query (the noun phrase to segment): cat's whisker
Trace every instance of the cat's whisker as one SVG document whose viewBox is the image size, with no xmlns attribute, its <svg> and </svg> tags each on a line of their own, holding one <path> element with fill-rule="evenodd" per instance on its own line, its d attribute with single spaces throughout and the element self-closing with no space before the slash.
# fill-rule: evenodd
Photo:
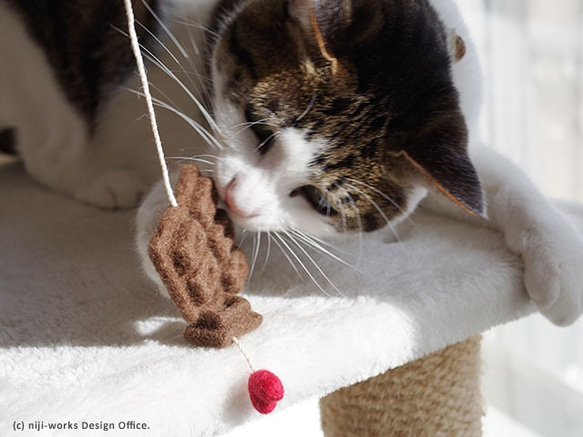
<svg viewBox="0 0 583 437">
<path fill-rule="evenodd" d="M 183 74 L 189 77 L 193 77 L 197 79 L 199 81 L 200 89 L 204 90 L 209 87 L 212 83 L 212 82 L 206 75 L 202 74 L 197 71 L 191 71 L 181 70 Z M 203 98 L 206 106 L 207 103 L 205 99 Z M 191 68 L 195 68 L 193 67 L 191 66 Z M 196 85 L 192 85 L 195 86 L 196 88 Z"/>
<path fill-rule="evenodd" d="M 401 242 L 400 238 L 397 233 L 395 228 L 380 206 L 367 194 L 365 192 L 350 184 L 345 184 L 349 187 L 357 191 L 363 196 L 364 196 L 369 203 L 373 206 L 385 221 L 388 226 L 391 230 L 398 242 Z"/>
<path fill-rule="evenodd" d="M 196 27 L 190 24 L 185 21 L 174 18 L 171 20 L 175 23 L 186 27 L 189 38 L 189 42 L 194 52 L 197 56 L 200 56 L 203 52 L 192 36 L 191 28 L 192 28 Z M 203 30 L 204 33 L 208 30 L 198 28 L 201 30 Z M 192 62 L 191 65 L 192 67 Z"/>
<path fill-rule="evenodd" d="M 210 126 L 215 132 L 220 133 L 221 131 L 217 124 L 209 113 L 200 102 L 178 77 L 165 65 L 161 62 L 159 58 L 155 56 L 152 52 L 145 47 L 141 46 L 145 57 L 157 66 L 167 75 L 176 82 L 179 86 L 195 104 L 199 110 Z"/>
<path fill-rule="evenodd" d="M 178 110 L 156 99 L 154 99 L 157 106 L 163 109 L 169 110 L 181 118 L 195 130 L 205 141 L 209 146 L 213 146 L 219 149 L 222 149 L 222 144 L 213 136 L 202 126 L 190 117 Z"/>
<path fill-rule="evenodd" d="M 261 246 L 261 233 L 259 232 L 254 235 L 253 252 L 252 265 L 251 263 L 250 272 L 247 281 L 249 283 L 250 283 L 255 270 L 255 268 L 260 250 Z"/>
<path fill-rule="evenodd" d="M 199 168 L 200 172 L 207 176 L 215 173 L 215 170 L 211 169 L 201 168 Z"/>
<path fill-rule="evenodd" d="M 313 235 L 309 235 L 305 233 L 303 233 L 304 236 L 318 243 L 323 246 L 328 247 L 338 252 L 342 253 L 346 255 L 352 255 L 348 252 L 347 252 L 340 248 L 335 246 L 329 242 Z"/>
<path fill-rule="evenodd" d="M 358 180 L 350 178 L 346 178 L 347 181 L 358 184 L 370 189 L 378 194 L 398 209 L 401 210 L 400 206 L 390 197 L 381 191 L 374 187 L 368 184 Z"/>
<path fill-rule="evenodd" d="M 155 12 L 145 0 L 142 0 L 142 3 L 149 12 L 152 15 L 159 25 L 173 42 L 181 53 L 184 58 L 189 58 L 188 54 L 184 48 L 180 43 L 175 36 L 170 30 L 165 23 Z"/>
<path fill-rule="evenodd" d="M 192 86 L 192 88 L 200 92 L 206 89 L 208 84 L 205 84 L 204 81 L 210 82 L 209 79 L 198 72 L 195 64 L 192 58 L 190 57 L 183 58 L 188 62 L 189 66 L 193 71 L 187 71 L 184 67 L 180 61 L 174 54 L 167 45 L 163 43 L 160 39 L 145 26 L 139 22 L 137 23 L 155 39 L 158 43 L 169 55 L 180 69 L 179 73 L 187 77 L 189 82 Z M 192 79 L 192 76 L 196 77 L 199 82 L 198 87 Z M 176 72 L 173 70 L 169 69 L 173 74 Z"/>
<path fill-rule="evenodd" d="M 199 154 L 195 156 L 205 158 L 214 159 L 218 161 L 224 160 L 223 159 L 223 158 L 219 156 L 211 154 Z"/>
<path fill-rule="evenodd" d="M 243 229 L 239 238 L 239 240 L 236 244 L 236 246 L 241 247 L 243 246 L 246 240 L 248 235 L 248 231 L 245 229 Z"/>
<path fill-rule="evenodd" d="M 272 134 L 259 144 L 256 148 L 258 151 L 272 140 L 278 136 L 278 132 L 275 132 Z"/>
<path fill-rule="evenodd" d="M 278 127 L 273 124 L 267 123 L 266 120 L 268 119 L 262 119 L 264 120 L 259 120 L 251 122 L 240 123 L 232 126 L 233 127 L 241 127 L 243 128 L 238 131 L 237 131 L 233 134 L 233 138 L 239 135 L 246 130 L 256 125 L 263 125 L 271 127 Z"/>
<path fill-rule="evenodd" d="M 181 111 L 174 107 L 156 98 L 152 99 L 156 105 L 161 108 L 168 110 L 181 118 L 188 124 L 211 146 L 213 146 L 219 149 L 222 149 L 222 144 L 199 123 Z"/>
<path fill-rule="evenodd" d="M 192 35 L 189 28 L 187 31 L 189 38 L 190 45 L 194 51 L 197 56 L 199 56 L 201 55 L 201 51 L 198 45 Z M 189 62 L 192 68 L 193 64 L 192 62 L 191 62 Z M 201 84 L 202 85 L 203 85 L 202 81 Z"/>
<path fill-rule="evenodd" d="M 363 230 L 362 217 L 359 208 L 351 194 L 345 189 L 345 193 L 349 200 L 351 206 L 355 211 L 356 215 L 356 219 L 358 227 L 359 249 L 359 258 L 362 258 L 363 250 L 363 234 L 364 234 Z"/>
<path fill-rule="evenodd" d="M 297 261 L 299 265 L 312 281 L 326 296 L 331 297 L 330 295 L 319 283 L 308 268 L 306 267 L 304 263 L 288 244 L 282 236 L 276 233 L 274 235 L 280 242 L 283 245 L 287 248 L 291 256 Z"/>
<path fill-rule="evenodd" d="M 201 172 L 207 175 L 210 174 L 214 174 L 215 172 L 215 170 L 211 169 L 200 169 Z"/>
<path fill-rule="evenodd" d="M 158 44 L 174 61 L 177 65 L 180 65 L 180 62 L 164 42 L 160 40 L 156 34 L 151 31 L 148 27 L 144 25 L 138 20 L 136 20 L 136 23 L 154 39 Z"/>
<path fill-rule="evenodd" d="M 188 78 L 194 89 L 196 89 L 199 91 L 208 85 L 201 83 L 201 88 L 198 88 L 196 84 L 192 81 L 192 77 L 198 79 L 200 83 L 203 80 L 207 80 L 206 76 L 194 71 L 188 71 L 181 66 L 180 65 L 180 70 L 168 69 L 174 74 L 178 73 L 182 74 Z"/>
<path fill-rule="evenodd" d="M 331 215 L 331 207 L 330 203 L 326 199 L 330 198 L 329 197 L 329 190 L 323 188 L 322 192 L 322 196 L 320 197 L 320 201 L 318 207 L 320 209 L 322 203 L 324 203 L 326 207 L 326 211 L 325 216 L 327 220 L 329 220 Z"/>
<path fill-rule="evenodd" d="M 172 112 L 184 120 L 188 124 L 206 141 L 208 145 L 216 147 L 220 149 L 222 148 L 222 144 L 213 136 L 201 125 L 181 111 L 175 107 L 157 98 L 153 98 L 152 100 L 155 106 L 168 110 Z M 144 94 L 137 90 L 126 88 L 126 90 L 139 96 L 143 98 Z"/>
<path fill-rule="evenodd" d="M 150 50 L 142 44 L 139 45 L 145 57 L 151 62 L 179 84 L 181 88 L 185 91 L 190 95 L 190 89 L 186 88 L 183 83 L 179 81 L 174 71 L 161 61 L 161 59 L 157 56 Z M 196 86 L 189 76 L 196 74 L 194 71 L 187 71 L 183 66 L 181 62 L 174 56 L 172 57 L 178 67 L 180 67 L 180 73 L 182 73 L 188 78 L 191 85 L 196 89 Z M 171 51 L 167 48 L 165 49 L 171 53 Z M 184 58 L 189 61 L 190 61 L 190 58 Z"/>
<path fill-rule="evenodd" d="M 342 206 L 341 202 L 336 209 L 340 213 L 341 217 L 342 229 L 344 233 L 346 233 L 348 229 L 347 219 L 345 209 L 343 204 Z"/>
<path fill-rule="evenodd" d="M 201 158 L 193 157 L 169 157 L 166 159 L 171 160 L 179 160 L 192 161 L 209 165 L 214 166 L 216 165 L 216 163 Z"/>
<path fill-rule="evenodd" d="M 158 65 L 158 67 L 162 69 L 162 71 L 174 80 L 186 93 L 195 104 L 211 128 L 215 132 L 220 133 L 220 129 L 210 114 L 203 105 L 184 84 L 183 82 L 179 80 L 177 76 L 157 59 L 156 60 L 152 59 L 152 63 L 153 62 Z"/>
<path fill-rule="evenodd" d="M 301 232 L 301 231 L 294 229 L 289 231 L 295 236 L 310 246 L 314 249 L 329 257 L 338 262 L 350 268 L 355 268 L 351 264 L 347 262 L 320 244 L 310 238 L 310 236 Z"/>
<path fill-rule="evenodd" d="M 267 234 L 267 248 L 264 262 L 261 271 L 262 274 L 264 272 L 268 263 L 271 252 L 271 245 L 272 239 L 271 232 L 267 230 L 266 236 Z"/>
<path fill-rule="evenodd" d="M 310 111 L 313 107 L 316 101 L 317 95 L 317 91 L 315 91 L 307 107 L 301 115 L 296 119 L 296 123 L 300 122 Z"/>
<path fill-rule="evenodd" d="M 331 216 L 333 211 L 337 212 L 337 209 L 333 209 L 329 201 L 327 204 L 326 213 L 326 217 L 329 219 Z M 324 192 L 324 193 L 328 199 L 330 194 L 329 190 L 325 189 Z"/>
<path fill-rule="evenodd" d="M 346 266 L 350 266 L 352 265 L 331 250 L 334 250 L 343 254 L 347 256 L 352 256 L 352 254 L 346 251 L 342 250 L 330 245 L 328 245 L 324 242 L 320 243 L 314 239 L 311 235 L 305 233 L 295 229 L 291 231 L 299 238 L 311 246 L 316 250 L 338 262 Z"/>
<path fill-rule="evenodd" d="M 195 67 L 187 52 L 183 46 L 171 31 L 160 18 L 144 0 L 142 2 L 174 44 L 182 55 L 184 59 L 188 60 L 191 67 Z M 138 24 L 156 40 L 165 50 L 171 57 L 181 70 L 180 73 L 184 74 L 188 79 L 193 89 L 198 89 L 190 75 L 183 66 L 179 59 L 175 56 L 166 44 L 165 44 L 154 34 L 148 28 L 138 21 Z M 175 80 L 177 80 L 177 76 L 168 67 L 168 71 L 173 75 Z M 201 89 L 204 89 L 204 84 L 199 78 Z M 142 45 L 143 51 L 145 49 Z M 162 65 L 161 61 L 159 65 Z"/>
<path fill-rule="evenodd" d="M 277 233 L 273 233 L 273 243 L 275 243 L 281 251 L 284 256 L 290 264 L 293 269 L 298 276 L 298 277 L 303 279 L 303 277 L 301 273 L 300 273 L 292 259 L 290 258 L 285 249 L 280 243 L 277 238 L 278 237 Z"/>
<path fill-rule="evenodd" d="M 301 252 L 316 269 L 320 274 L 340 296 L 345 296 L 343 292 L 334 284 L 328 276 L 313 258 L 296 239 L 291 233 L 285 231 L 285 234 L 289 239 Z"/>
<path fill-rule="evenodd" d="M 185 159 L 193 158 L 198 158 L 215 159 L 213 160 L 218 161 L 222 160 L 222 158 L 218 156 L 210 154 L 198 154 L 198 155 L 186 157 L 176 157 L 174 158 Z M 216 163 L 211 163 L 214 165 L 216 165 Z"/>
<path fill-rule="evenodd" d="M 197 74 L 193 72 L 187 72 L 179 60 L 172 52 L 167 45 L 162 42 L 155 34 L 140 22 L 136 19 L 136 23 L 146 31 L 164 50 L 174 61 L 180 68 L 180 73 L 181 73 L 188 77 L 189 81 L 195 89 L 197 88 L 190 76 Z M 129 38 L 129 35 L 125 31 L 115 26 L 111 27 L 121 34 Z M 144 46 L 140 44 L 140 46 L 143 51 L 147 50 Z M 203 90 L 205 85 L 201 83 Z M 168 69 L 173 73 L 175 71 Z M 151 82 L 150 84 L 151 88 L 153 86 Z M 189 60 L 191 58 L 186 58 Z"/>
<path fill-rule="evenodd" d="M 194 28 L 199 29 L 216 37 L 220 36 L 217 32 L 212 30 L 210 27 L 206 26 L 184 17 L 179 18 L 181 19 L 172 18 L 175 23 Z"/>
<path fill-rule="evenodd" d="M 274 128 L 278 126 L 277 125 L 273 123 L 269 123 L 267 118 L 265 118 L 261 119 L 252 121 L 248 121 L 241 123 L 236 124 L 231 126 L 232 128 L 239 127 L 243 126 L 244 129 L 251 127 L 255 125 L 262 125 L 272 127 Z"/>
<path fill-rule="evenodd" d="M 168 105 L 173 107 L 182 112 L 178 106 L 170 96 L 161 90 L 158 86 L 153 83 L 150 83 L 150 88 L 154 90 L 163 98 L 166 100 L 159 99 L 157 100 L 165 102 Z M 143 92 L 139 91 L 138 90 L 138 95 L 142 97 L 144 97 L 144 96 Z M 136 90 L 131 90 L 127 88 L 125 90 L 129 90 L 135 93 Z"/>
<path fill-rule="evenodd" d="M 191 29 L 192 26 L 188 26 L 186 27 L 190 44 L 196 54 L 200 56 L 202 52 L 198 46 L 195 39 L 192 34 Z M 200 85 L 203 90 L 209 89 L 212 85 L 212 81 L 209 77 L 199 74 L 197 77 L 199 81 Z M 198 70 L 193 59 L 189 57 L 188 61 L 190 66 L 194 70 Z M 204 32 L 211 33 L 210 29 L 202 29 Z M 203 100 L 206 93 L 202 93 Z M 209 106 L 208 101 L 203 102 Z"/>
<path fill-rule="evenodd" d="M 402 207 L 396 203 L 396 201 L 389 196 L 378 189 L 368 184 L 361 181 L 355 179 L 347 178 L 346 180 L 350 182 L 356 183 L 372 190 L 381 196 L 390 203 L 397 208 L 397 209 L 401 214 L 406 215 L 406 211 L 404 211 Z M 406 218 L 411 224 L 416 225 L 408 215 Z"/>
<path fill-rule="evenodd" d="M 170 49 L 160 38 L 138 20 L 135 22 L 148 33 L 164 50 L 173 60 L 180 68 L 180 73 L 185 75 L 194 89 L 197 89 L 197 87 L 190 77 L 193 75 L 200 77 L 199 73 L 190 72 L 186 71 L 179 59 L 178 59 Z M 114 26 L 111 26 L 116 30 L 123 35 L 129 38 L 129 35 L 121 29 Z M 190 57 L 184 58 L 189 61 L 189 65 L 193 68 L 193 64 Z M 201 82 L 201 89 L 205 89 L 205 84 Z M 141 49 L 145 50 L 144 46 L 140 44 Z M 173 70 L 168 70 L 173 73 Z M 151 82 L 149 86 L 152 86 Z"/>
</svg>

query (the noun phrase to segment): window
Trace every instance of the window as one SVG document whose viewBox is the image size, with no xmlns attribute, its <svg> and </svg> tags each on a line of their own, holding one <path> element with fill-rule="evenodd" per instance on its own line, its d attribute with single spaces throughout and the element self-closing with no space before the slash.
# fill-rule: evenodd
<svg viewBox="0 0 583 437">
<path fill-rule="evenodd" d="M 541 0 L 458 0 L 480 52 L 486 81 L 486 105 L 483 117 L 484 139 L 523 168 L 543 192 L 551 196 L 583 201 L 583 0 L 563 0 L 556 2 Z M 568 329 L 554 327 L 540 316 L 533 317 L 493 330 L 486 335 L 484 355 L 485 361 L 484 393 L 489 404 L 489 417 L 486 422 L 487 436 L 539 436 L 566 437 L 583 436 L 583 320 Z"/>
</svg>

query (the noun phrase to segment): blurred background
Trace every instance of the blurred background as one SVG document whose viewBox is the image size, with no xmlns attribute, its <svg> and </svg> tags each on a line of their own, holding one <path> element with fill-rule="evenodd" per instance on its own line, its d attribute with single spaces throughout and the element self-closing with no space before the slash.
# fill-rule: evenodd
<svg viewBox="0 0 583 437">
<path fill-rule="evenodd" d="M 526 171 L 542 191 L 553 197 L 583 201 L 583 0 L 458 0 L 479 49 L 486 79 L 486 106 L 483 116 L 483 135 L 485 141 L 506 155 Z M 483 391 L 487 405 L 487 414 L 484 420 L 485 437 L 583 437 L 583 320 L 569 328 L 556 328 L 540 316 L 533 316 L 525 320 L 492 330 L 485 335 Z M 321 436 L 317 401 L 313 400 L 232 433 L 228 437 L 257 436 Z"/>
<path fill-rule="evenodd" d="M 544 193 L 553 197 L 583 201 L 583 0 L 562 0 L 555 2 L 540 0 L 459 0 L 480 52 L 486 76 L 486 109 L 483 115 L 483 134 L 486 141 L 521 166 Z M 569 328 L 556 328 L 538 315 L 494 330 L 485 336 L 483 392 L 488 403 L 486 422 L 487 436 L 523 436 L 568 437 L 583 436 L 583 320 Z"/>
</svg>

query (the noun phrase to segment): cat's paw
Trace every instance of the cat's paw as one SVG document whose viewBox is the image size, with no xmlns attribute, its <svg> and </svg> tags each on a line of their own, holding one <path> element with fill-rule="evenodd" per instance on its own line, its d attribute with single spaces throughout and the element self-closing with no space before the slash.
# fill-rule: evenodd
<svg viewBox="0 0 583 437">
<path fill-rule="evenodd" d="M 571 236 L 565 232 L 558 235 L 554 233 L 532 238 L 522 236 L 531 242 L 523 254 L 525 265 L 525 286 L 530 297 L 534 302 L 541 313 L 554 324 L 564 326 L 574 323 L 583 312 L 583 240 L 574 231 Z"/>
<path fill-rule="evenodd" d="M 134 171 L 126 169 L 115 169 L 101 175 L 97 178 L 91 181 L 89 185 L 79 188 L 75 193 L 75 197 L 79 200 L 97 206 L 108 209 L 131 208 L 137 206 L 148 188 L 148 183 Z"/>
</svg>

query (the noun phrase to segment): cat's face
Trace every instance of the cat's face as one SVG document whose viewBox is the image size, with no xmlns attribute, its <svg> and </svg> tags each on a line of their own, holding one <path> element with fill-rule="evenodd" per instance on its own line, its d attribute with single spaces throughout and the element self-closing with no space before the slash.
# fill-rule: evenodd
<svg viewBox="0 0 583 437">
<path fill-rule="evenodd" d="M 479 183 L 466 154 L 467 132 L 451 76 L 452 49 L 451 40 L 428 3 L 409 0 L 329 0 L 314 2 L 307 0 L 250 0 L 239 2 L 238 10 L 227 15 L 213 50 L 214 112 L 224 147 L 215 173 L 220 194 L 225 199 L 234 220 L 245 228 L 261 231 L 298 229 L 318 236 L 359 231 L 369 232 L 403 219 L 411 212 L 433 184 L 466 209 L 480 214 L 482 203 Z"/>
</svg>

